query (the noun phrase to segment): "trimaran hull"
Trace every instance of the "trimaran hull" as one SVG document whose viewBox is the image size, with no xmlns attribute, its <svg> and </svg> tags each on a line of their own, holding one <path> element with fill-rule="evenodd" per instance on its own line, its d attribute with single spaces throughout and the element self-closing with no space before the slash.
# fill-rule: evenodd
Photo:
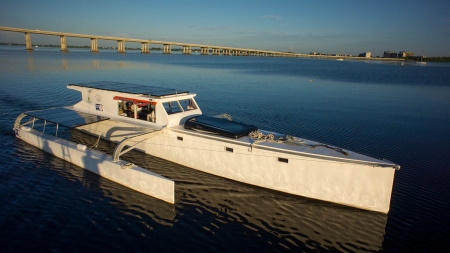
<svg viewBox="0 0 450 253">
<path fill-rule="evenodd" d="M 389 211 L 394 175 L 399 166 L 389 161 L 376 159 L 328 145 L 260 130 L 255 127 L 237 122 L 220 119 L 204 116 L 194 98 L 196 94 L 178 90 L 142 85 L 106 81 L 72 84 L 67 87 L 81 93 L 81 101 L 70 107 L 53 108 L 22 113 L 16 120 L 14 127 L 17 137 L 43 150 L 118 183 L 146 194 L 171 203 L 175 202 L 174 196 L 175 182 L 150 171 L 120 159 L 121 155 L 133 149 L 139 150 L 147 154 L 211 174 L 249 184 L 287 193 L 385 213 Z M 58 137 L 58 128 L 61 126 L 82 131 L 117 144 L 112 156 Z M 54 126 L 46 128 L 47 123 Z M 51 130 L 53 135 L 46 133 Z"/>
</svg>

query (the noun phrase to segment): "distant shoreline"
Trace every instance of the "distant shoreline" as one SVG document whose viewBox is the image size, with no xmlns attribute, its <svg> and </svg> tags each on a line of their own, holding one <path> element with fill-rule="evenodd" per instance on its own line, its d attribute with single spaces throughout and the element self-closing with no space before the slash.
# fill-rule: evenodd
<svg viewBox="0 0 450 253">
<path fill-rule="evenodd" d="M 364 60 L 387 61 L 417 61 L 417 58 L 421 58 L 419 56 L 404 58 L 394 58 L 372 57 L 368 57 L 347 56 L 325 55 L 321 55 L 303 54 L 299 53 L 296 57 L 301 58 L 322 59 L 335 60 L 339 58 L 350 60 Z M 423 59 L 424 62 L 450 62 L 450 57 L 428 57 Z M 59 48 L 61 45 L 55 45 L 51 44 L 49 45 L 32 45 L 33 48 L 37 48 L 41 47 L 46 48 Z M 5 46 L 21 46 L 25 47 L 25 44 L 17 43 L 0 43 L 0 45 Z M 92 48 L 89 46 L 69 46 L 68 44 L 67 48 L 88 49 Z M 99 47 L 99 49 L 108 50 L 117 50 L 117 47 Z M 163 48 L 153 47 L 148 50 L 155 51 L 163 51 Z M 140 48 L 126 47 L 125 50 L 135 50 L 137 51 L 142 49 Z M 182 48 L 172 48 L 171 51 L 182 51 Z M 199 53 L 201 52 L 201 50 L 193 49 L 192 52 Z"/>
</svg>

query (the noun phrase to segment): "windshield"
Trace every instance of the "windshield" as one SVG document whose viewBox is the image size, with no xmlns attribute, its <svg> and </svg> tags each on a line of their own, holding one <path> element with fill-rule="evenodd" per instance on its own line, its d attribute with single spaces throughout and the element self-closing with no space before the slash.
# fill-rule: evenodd
<svg viewBox="0 0 450 253">
<path fill-rule="evenodd" d="M 168 102 L 164 102 L 162 103 L 168 115 L 192 110 L 197 109 L 197 107 L 194 102 L 193 99 L 184 99 L 176 101 L 178 100 Z"/>
</svg>

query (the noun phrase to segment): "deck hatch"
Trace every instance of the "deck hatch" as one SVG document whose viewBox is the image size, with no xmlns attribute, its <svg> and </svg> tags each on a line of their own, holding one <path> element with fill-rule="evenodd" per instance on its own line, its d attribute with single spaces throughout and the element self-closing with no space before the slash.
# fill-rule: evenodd
<svg viewBox="0 0 450 253">
<path fill-rule="evenodd" d="M 71 128 L 85 125 L 90 124 L 109 119 L 108 117 L 99 116 L 87 113 L 81 112 L 76 111 L 65 108 L 54 108 L 45 110 L 26 112 L 25 114 L 30 116 L 44 120 L 67 127 Z"/>
</svg>

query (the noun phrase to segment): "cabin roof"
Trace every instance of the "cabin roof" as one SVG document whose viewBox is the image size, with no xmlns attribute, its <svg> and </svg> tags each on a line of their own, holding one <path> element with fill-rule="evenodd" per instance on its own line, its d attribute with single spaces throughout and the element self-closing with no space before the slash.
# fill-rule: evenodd
<svg viewBox="0 0 450 253">
<path fill-rule="evenodd" d="M 100 81 L 96 82 L 74 83 L 68 86 L 74 86 L 90 88 L 109 91 L 119 92 L 140 95 L 145 95 L 157 97 L 162 97 L 174 95 L 185 94 L 189 93 L 189 91 L 158 87 L 143 85 L 126 83 L 107 81 Z"/>
</svg>

